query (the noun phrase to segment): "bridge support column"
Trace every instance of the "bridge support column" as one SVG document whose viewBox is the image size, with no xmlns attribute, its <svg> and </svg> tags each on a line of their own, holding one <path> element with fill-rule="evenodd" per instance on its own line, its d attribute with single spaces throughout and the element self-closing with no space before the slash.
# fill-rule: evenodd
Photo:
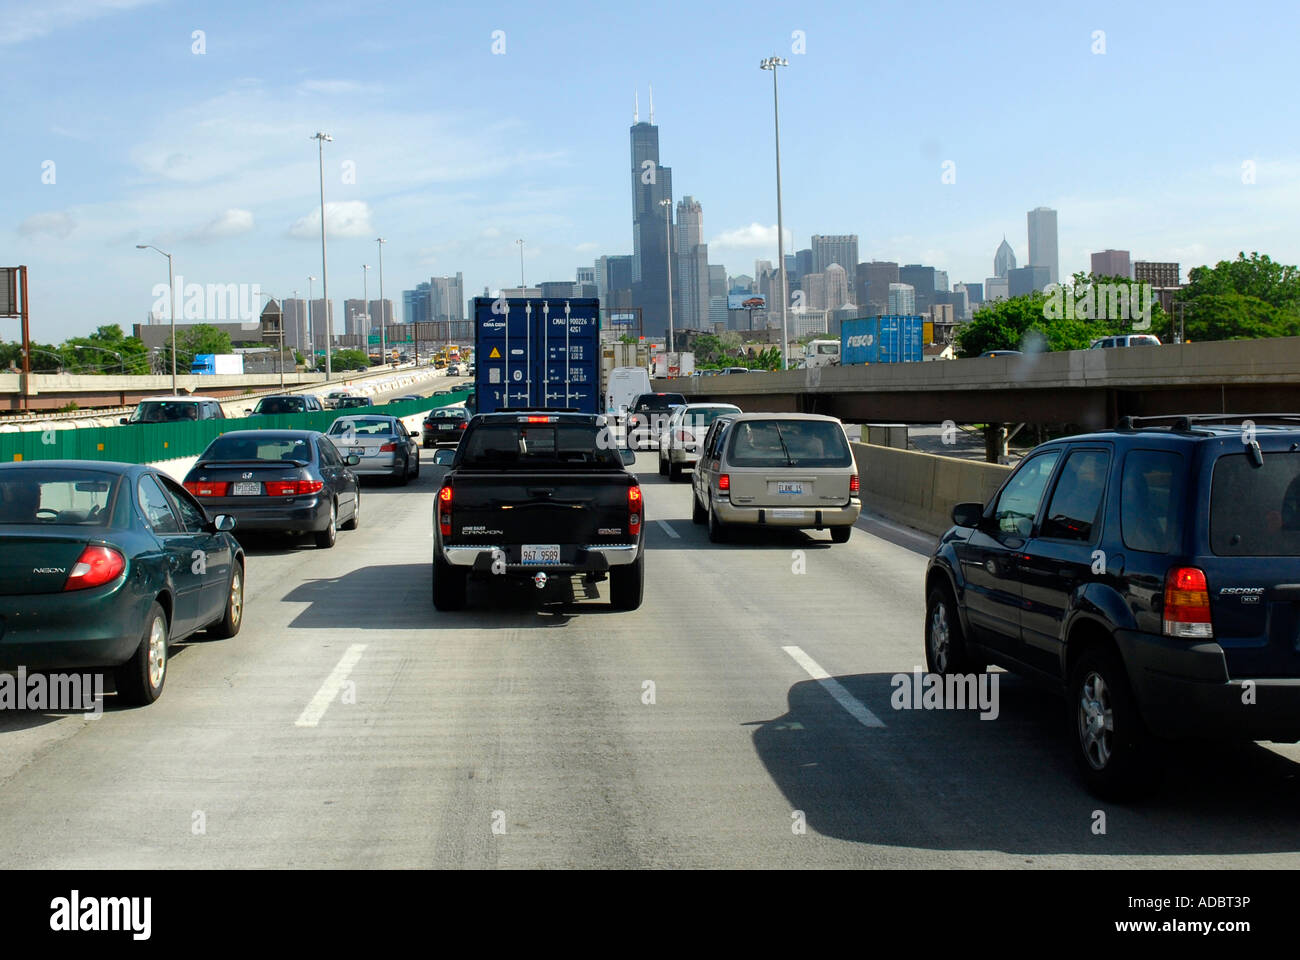
<svg viewBox="0 0 1300 960">
<path fill-rule="evenodd" d="M 986 424 L 984 431 L 984 435 L 986 451 L 986 461 L 992 463 L 1002 463 L 1008 455 L 1009 449 L 1009 434 L 1005 424 L 999 423 Z"/>
</svg>

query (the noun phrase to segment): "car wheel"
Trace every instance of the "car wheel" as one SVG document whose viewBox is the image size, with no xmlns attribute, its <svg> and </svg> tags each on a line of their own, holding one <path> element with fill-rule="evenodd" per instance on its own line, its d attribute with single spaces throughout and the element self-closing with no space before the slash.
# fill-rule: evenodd
<svg viewBox="0 0 1300 960">
<path fill-rule="evenodd" d="M 1084 652 L 1071 667 L 1068 684 L 1068 704 L 1077 762 L 1088 789 L 1103 799 L 1118 800 L 1128 799 L 1148 791 L 1157 781 L 1161 767 L 1154 759 L 1153 742 L 1141 718 L 1122 662 L 1117 654 L 1106 648 L 1094 648 Z"/>
<path fill-rule="evenodd" d="M 673 463 L 670 458 L 668 468 L 668 475 L 670 482 L 679 482 L 682 477 L 682 464 Z"/>
<path fill-rule="evenodd" d="M 218 639 L 228 639 L 238 634 L 241 625 L 244 602 L 244 568 L 236 559 L 232 564 L 230 582 L 224 614 L 222 619 L 208 629 L 209 634 Z"/>
<path fill-rule="evenodd" d="M 725 543 L 727 539 L 727 533 L 725 524 L 719 520 L 715 509 L 710 505 L 707 514 L 708 532 L 709 540 L 714 543 Z"/>
<path fill-rule="evenodd" d="M 414 465 L 414 471 L 412 475 L 414 479 L 418 479 L 420 475 L 421 461 L 417 450 L 417 454 Z"/>
<path fill-rule="evenodd" d="M 335 545 L 337 534 L 337 504 L 332 501 L 330 507 L 330 513 L 327 527 L 323 530 L 315 533 L 315 543 L 318 548 L 330 548 Z"/>
<path fill-rule="evenodd" d="M 353 511 L 348 521 L 341 525 L 342 529 L 351 531 L 357 529 L 359 525 L 360 494 L 358 489 L 353 502 Z"/>
<path fill-rule="evenodd" d="M 707 519 L 707 514 L 692 490 L 692 522 L 698 525 L 704 525 Z"/>
<path fill-rule="evenodd" d="M 851 536 L 853 527 L 850 525 L 844 525 L 831 528 L 830 530 L 832 542 L 839 544 L 848 542 Z"/>
<path fill-rule="evenodd" d="M 131 658 L 115 670 L 116 686 L 120 702 L 134 706 L 146 706 L 156 701 L 161 694 L 165 683 L 168 651 L 168 621 L 163 608 L 155 601 L 149 610 L 141 643 Z"/>
<path fill-rule="evenodd" d="M 931 674 L 944 675 L 964 675 L 972 672 L 973 664 L 969 661 L 959 615 L 950 590 L 945 586 L 935 586 L 928 595 L 925 625 L 925 650 L 927 669 Z"/>
<path fill-rule="evenodd" d="M 409 483 L 410 477 L 410 468 L 409 457 L 404 456 L 401 463 L 399 471 L 394 476 L 394 480 L 401 485 L 405 486 Z"/>
<path fill-rule="evenodd" d="M 461 610 L 465 607 L 468 582 L 467 571 L 448 563 L 441 557 L 436 545 L 432 569 L 432 600 L 436 609 L 443 612 Z"/>
<path fill-rule="evenodd" d="M 658 471 L 660 476 L 667 476 L 669 473 L 669 468 L 665 460 L 662 449 L 661 449 L 659 454 L 658 463 Z"/>
<path fill-rule="evenodd" d="M 614 609 L 625 610 L 635 610 L 641 606 L 644 592 L 644 552 L 630 564 L 611 567 L 609 571 L 610 591 L 610 604 Z"/>
</svg>

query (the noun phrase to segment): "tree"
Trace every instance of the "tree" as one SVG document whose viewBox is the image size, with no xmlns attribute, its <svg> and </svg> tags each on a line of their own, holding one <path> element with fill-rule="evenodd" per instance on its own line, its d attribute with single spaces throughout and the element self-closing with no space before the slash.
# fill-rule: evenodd
<svg viewBox="0 0 1300 960">
<path fill-rule="evenodd" d="M 195 356 L 206 354 L 228 354 L 232 352 L 232 343 L 229 334 L 209 324 L 196 324 L 177 331 L 176 344 L 178 372 L 182 370 L 187 372 Z M 171 368 L 171 342 L 169 337 L 162 350 L 162 367 L 168 372 Z"/>
<path fill-rule="evenodd" d="M 370 366 L 368 354 L 364 351 L 353 349 L 341 349 L 334 352 L 331 359 L 331 366 L 334 371 L 367 370 Z"/>
<path fill-rule="evenodd" d="M 1192 341 L 1236 339 L 1300 335 L 1300 268 L 1274 262 L 1267 256 L 1253 252 L 1248 258 L 1241 251 L 1235 261 L 1219 261 L 1214 267 L 1196 267 L 1189 271 L 1187 286 L 1177 293 L 1175 314 L 1183 314 L 1185 339 Z M 1175 329 L 1172 321 L 1162 327 L 1162 339 L 1172 339 Z"/>
</svg>

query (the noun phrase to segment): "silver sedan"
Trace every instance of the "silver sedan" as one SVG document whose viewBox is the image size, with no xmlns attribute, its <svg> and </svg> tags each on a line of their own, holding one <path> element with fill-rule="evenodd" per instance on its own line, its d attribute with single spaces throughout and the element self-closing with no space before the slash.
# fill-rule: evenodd
<svg viewBox="0 0 1300 960">
<path fill-rule="evenodd" d="M 419 446 L 399 418 L 383 415 L 355 415 L 341 417 L 334 421 L 327 434 L 344 458 L 353 453 L 360 458 L 359 464 L 351 468 L 357 476 L 387 476 L 402 484 L 419 475 L 420 467 Z"/>
</svg>

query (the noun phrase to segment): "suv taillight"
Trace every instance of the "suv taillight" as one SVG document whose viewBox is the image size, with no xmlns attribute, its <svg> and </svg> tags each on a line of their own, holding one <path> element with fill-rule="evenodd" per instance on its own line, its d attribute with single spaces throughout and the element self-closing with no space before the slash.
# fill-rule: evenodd
<svg viewBox="0 0 1300 960">
<path fill-rule="evenodd" d="M 849 489 L 851 495 L 855 495 L 860 493 L 860 480 L 859 475 L 854 474 L 850 476 Z"/>
<path fill-rule="evenodd" d="M 639 536 L 641 530 L 643 515 L 643 501 L 641 488 L 637 485 L 628 487 L 627 500 L 629 514 L 628 525 L 629 534 L 634 537 Z"/>
<path fill-rule="evenodd" d="M 1167 636 L 1201 639 L 1214 638 L 1207 582 L 1205 574 L 1201 569 L 1192 567 L 1178 567 L 1169 569 L 1166 577 L 1163 601 L 1163 633 Z"/>
<path fill-rule="evenodd" d="M 440 490 L 438 496 L 438 518 L 440 534 L 444 536 L 450 536 L 452 532 L 452 520 L 451 516 L 453 499 L 453 489 L 449 486 L 443 486 Z"/>
<path fill-rule="evenodd" d="M 110 582 L 120 575 L 126 565 L 123 555 L 116 550 L 109 547 L 98 545 L 88 545 L 82 552 L 69 575 L 64 587 L 65 592 L 99 586 Z"/>
</svg>

